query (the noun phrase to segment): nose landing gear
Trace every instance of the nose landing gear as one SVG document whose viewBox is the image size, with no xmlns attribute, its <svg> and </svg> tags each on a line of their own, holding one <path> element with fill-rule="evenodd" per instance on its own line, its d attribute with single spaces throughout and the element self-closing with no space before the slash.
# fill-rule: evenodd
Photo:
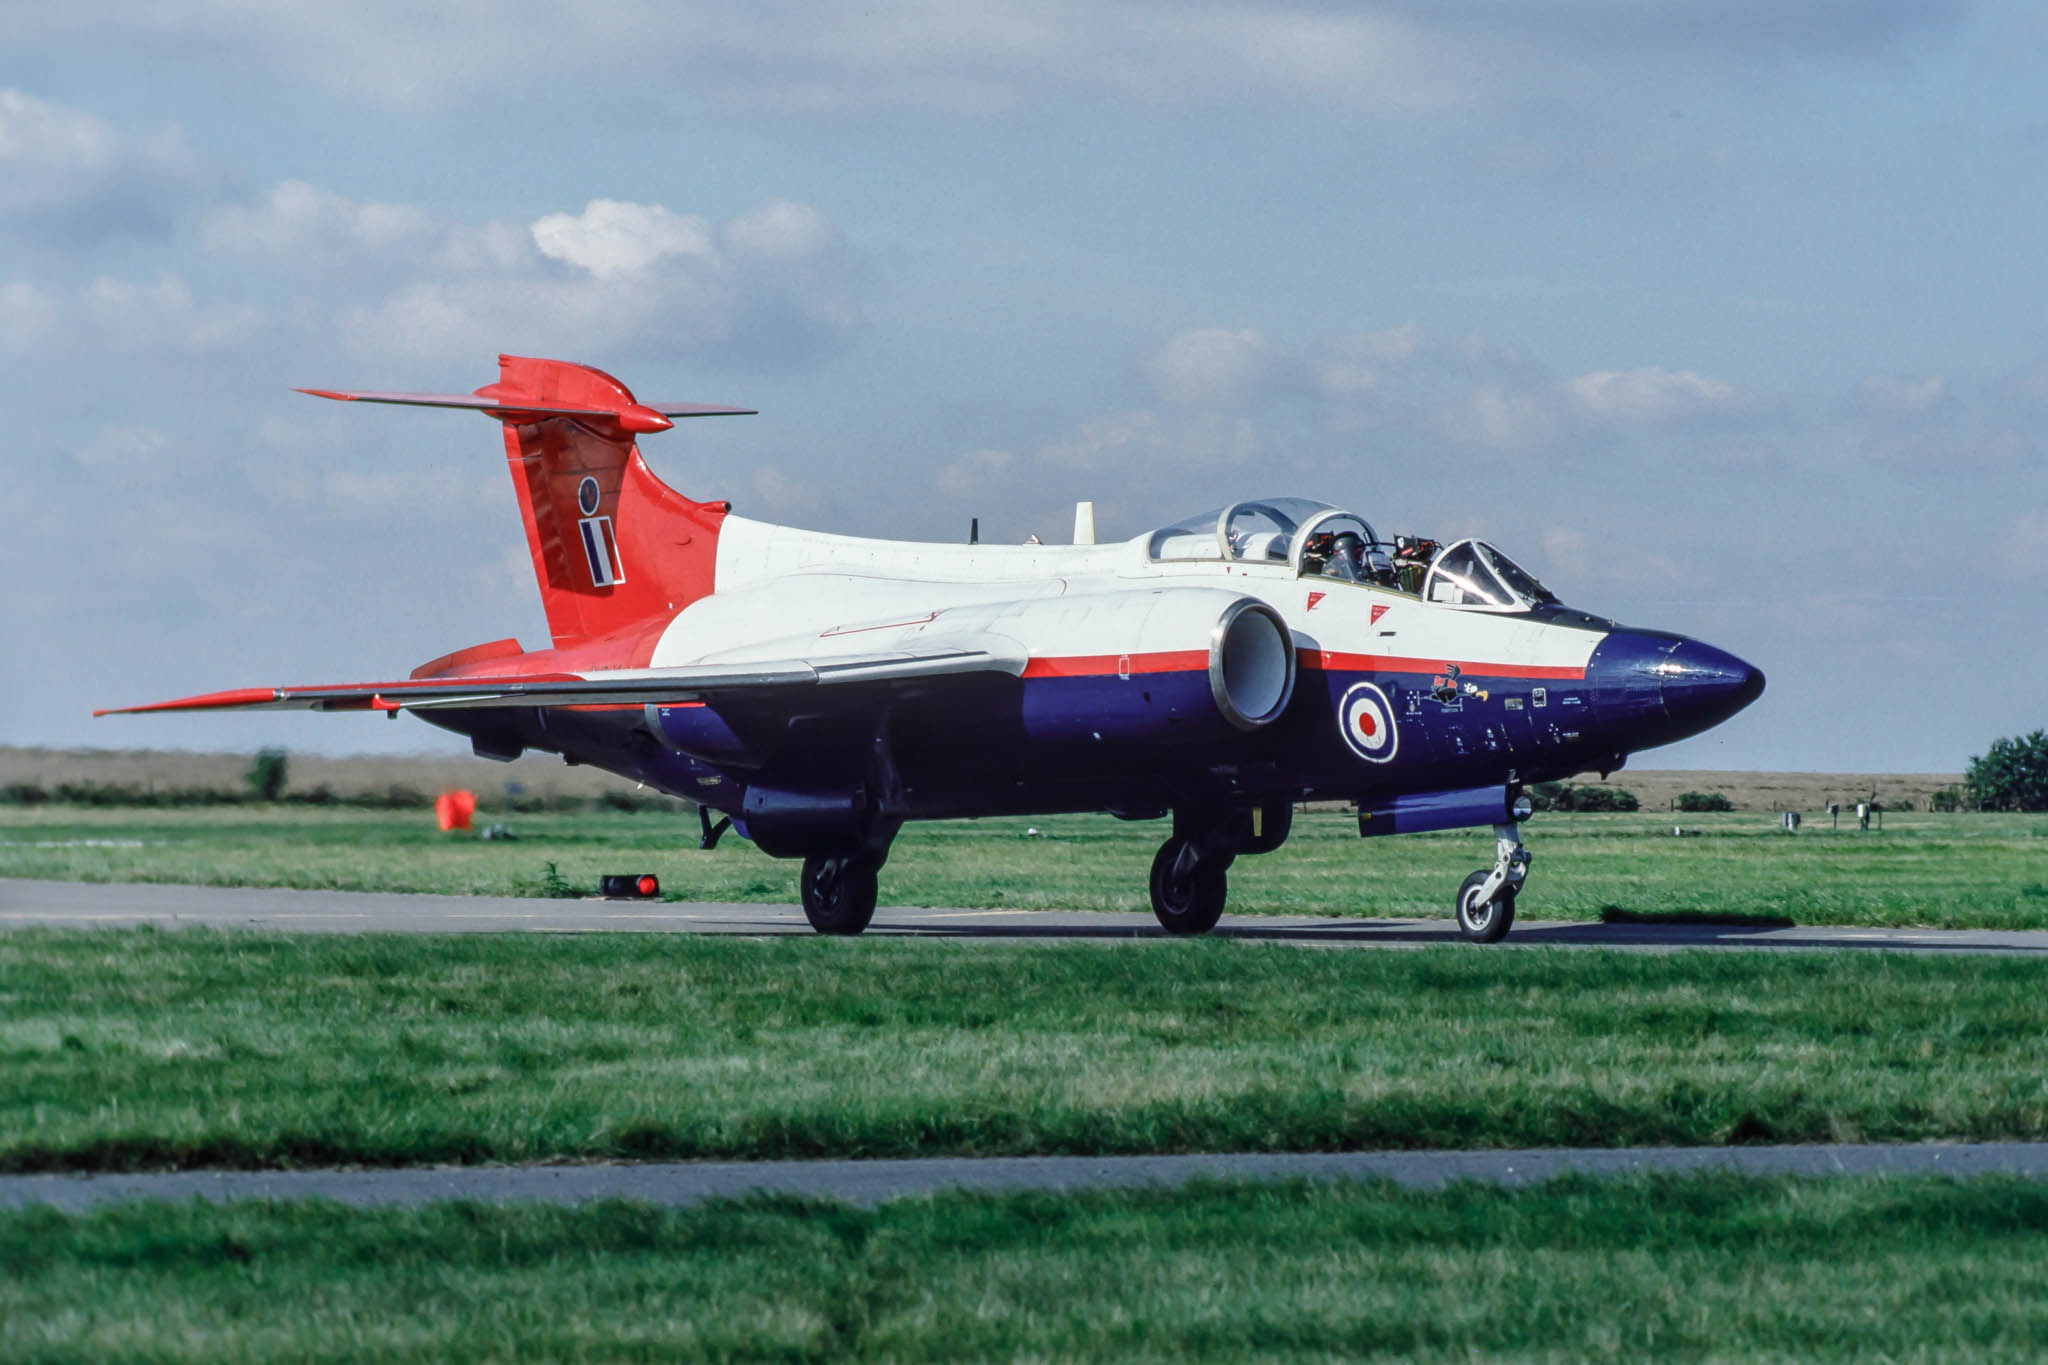
<svg viewBox="0 0 2048 1365">
<path fill-rule="evenodd" d="M 1473 872 L 1461 885 L 1456 902 L 1456 918 L 1463 935 L 1472 942 L 1490 944 L 1501 940 L 1512 925 L 1517 895 L 1533 857 L 1520 840 L 1518 823 L 1504 823 L 1495 825 L 1497 855 L 1494 867 Z"/>
</svg>

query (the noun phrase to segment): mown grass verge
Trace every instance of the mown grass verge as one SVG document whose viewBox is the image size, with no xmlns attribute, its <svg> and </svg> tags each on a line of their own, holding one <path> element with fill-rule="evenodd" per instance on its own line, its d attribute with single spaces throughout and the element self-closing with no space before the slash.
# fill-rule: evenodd
<svg viewBox="0 0 2048 1365">
<path fill-rule="evenodd" d="M 653 813 L 515 815 L 511 842 L 444 835 L 421 813 L 242 807 L 201 812 L 0 807 L 0 877 L 540 896 L 550 894 L 549 866 L 566 886 L 592 892 L 602 872 L 654 872 L 671 899 L 793 903 L 797 865 L 768 858 L 734 836 L 710 853 L 696 850 L 696 821 Z M 1537 861 L 1518 911 L 1523 918 L 1597 920 L 1610 913 L 1707 918 L 1765 915 L 1802 923 L 2048 929 L 2048 823 L 2043 817 L 1976 814 L 1893 816 L 1881 834 L 1814 829 L 1789 837 L 1755 814 L 1687 816 L 1704 836 L 1673 839 L 1668 815 L 1541 815 L 1526 828 Z M 1165 826 L 1096 816 L 921 823 L 906 827 L 882 876 L 882 905 L 1149 910 L 1146 875 Z M 1493 857 L 1490 834 L 1472 831 L 1361 841 L 1348 815 L 1320 811 L 1299 817 L 1291 840 L 1275 854 L 1242 858 L 1231 868 L 1229 912 L 1447 917 L 1459 881 Z"/>
<path fill-rule="evenodd" d="M 332 1204 L 124 1205 L 80 1217 L 41 1211 L 0 1214 L 0 1309 L 10 1360 L 646 1359 L 1343 1358 L 2037 1358 L 2048 1345 L 2048 1187 L 2005 1180 L 1754 1180 L 1711 1176 L 1607 1182 L 1569 1180 L 1517 1191 L 1463 1184 L 1424 1194 L 1375 1185 L 1206 1186 L 1178 1192 L 939 1197 L 864 1210 L 779 1199 L 670 1211 L 622 1203 L 581 1207 L 436 1205 L 417 1210 L 351 1211 Z"/>
<path fill-rule="evenodd" d="M 1338 952 L 1224 941 L 1067 944 L 711 939 L 682 936 L 282 936 L 247 933 L 27 931 L 0 937 L 0 1163 L 10 1171 L 621 1158 L 1297 1150 L 2048 1137 L 2048 1031 L 2040 1027 L 2048 962 L 1850 953 Z"/>
</svg>

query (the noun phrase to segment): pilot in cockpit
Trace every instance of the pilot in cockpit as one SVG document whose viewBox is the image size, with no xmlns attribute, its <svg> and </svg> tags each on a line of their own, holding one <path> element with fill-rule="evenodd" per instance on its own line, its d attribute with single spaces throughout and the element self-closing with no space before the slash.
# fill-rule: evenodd
<svg viewBox="0 0 2048 1365">
<path fill-rule="evenodd" d="M 1320 532 L 1312 535 L 1303 550 L 1304 571 L 1349 582 L 1393 586 L 1394 576 L 1391 563 L 1377 546 L 1368 547 L 1363 537 L 1350 529 L 1337 532 Z"/>
</svg>

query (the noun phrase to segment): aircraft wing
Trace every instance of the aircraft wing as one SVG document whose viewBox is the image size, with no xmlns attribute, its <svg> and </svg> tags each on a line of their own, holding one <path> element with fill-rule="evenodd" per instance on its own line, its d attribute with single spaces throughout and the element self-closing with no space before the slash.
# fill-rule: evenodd
<svg viewBox="0 0 2048 1365">
<path fill-rule="evenodd" d="M 664 704 L 724 698 L 775 691 L 865 683 L 901 683 L 928 678 L 975 673 L 1021 674 L 1027 661 L 1019 648 L 992 641 L 990 648 L 950 648 L 834 656 L 818 659 L 687 665 L 665 668 L 545 674 L 433 678 L 327 685 L 245 688 L 129 707 L 100 709 L 94 715 L 240 710 L 378 711 Z"/>
</svg>

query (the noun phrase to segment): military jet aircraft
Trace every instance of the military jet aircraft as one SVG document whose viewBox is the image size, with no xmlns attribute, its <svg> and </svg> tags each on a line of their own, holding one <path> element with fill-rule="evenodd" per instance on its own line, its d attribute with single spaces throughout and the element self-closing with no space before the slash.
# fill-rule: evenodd
<svg viewBox="0 0 2048 1365">
<path fill-rule="evenodd" d="M 1090 811 L 1172 823 L 1150 867 L 1151 905 L 1168 931 L 1200 934 L 1218 923 L 1234 858 L 1279 849 L 1303 800 L 1355 801 L 1362 836 L 1490 826 L 1495 858 L 1456 888 L 1455 917 L 1468 939 L 1494 943 L 1507 932 L 1531 861 L 1519 833 L 1530 783 L 1619 768 L 1631 753 L 1700 733 L 1760 696 L 1763 674 L 1734 655 L 1677 634 L 1629 628 L 1567 606 L 1500 550 L 1481 540 L 1384 539 L 1357 513 L 1300 497 L 1254 498 L 1185 518 L 1121 543 L 1009 546 L 868 540 L 756 522 L 673 491 L 649 471 L 635 441 L 689 417 L 749 412 L 704 404 L 642 403 L 609 374 L 564 362 L 501 355 L 499 380 L 464 396 L 304 390 L 328 399 L 478 410 L 498 421 L 552 640 L 534 652 L 507 638 L 454 651 L 387 682 L 241 689 L 123 709 L 128 712 L 290 709 L 408 713 L 469 738 L 476 755 L 508 761 L 530 750 L 551 751 L 699 803 L 704 847 L 730 828 L 775 857 L 802 858 L 801 903 L 818 932 L 856 935 L 870 923 L 893 836 L 910 819 Z"/>
</svg>

